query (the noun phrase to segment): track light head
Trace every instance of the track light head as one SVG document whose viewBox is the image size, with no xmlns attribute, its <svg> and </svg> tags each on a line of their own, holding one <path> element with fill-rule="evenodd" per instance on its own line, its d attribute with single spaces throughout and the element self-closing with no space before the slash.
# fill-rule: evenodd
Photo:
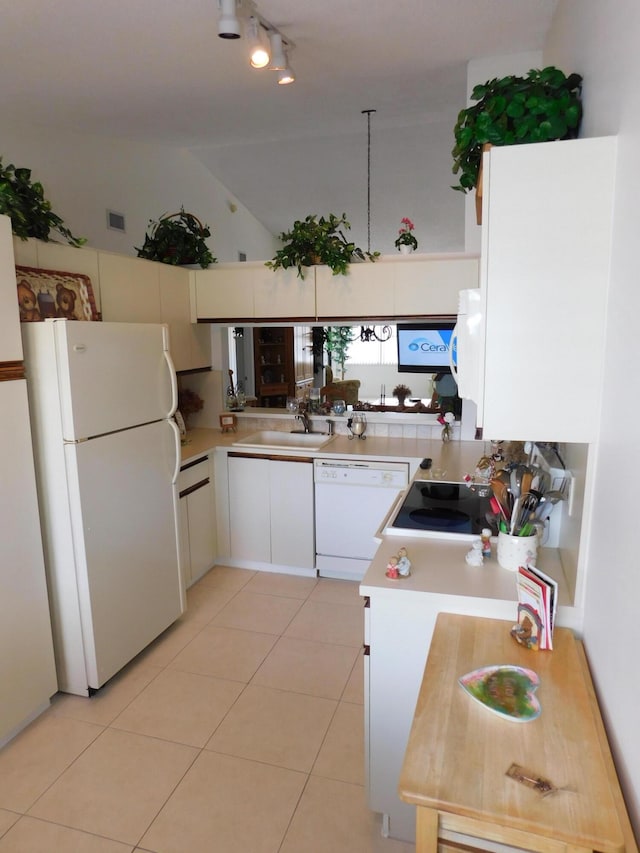
<svg viewBox="0 0 640 853">
<path fill-rule="evenodd" d="M 269 64 L 270 56 L 263 34 L 262 26 L 258 18 L 252 16 L 248 19 L 246 33 L 249 44 L 249 59 L 251 67 L 258 69 L 264 68 Z"/>
<path fill-rule="evenodd" d="M 270 46 L 271 50 L 271 60 L 269 64 L 269 70 L 282 71 L 286 69 L 287 65 L 287 61 L 283 46 L 283 42 L 281 34 L 273 30 L 269 35 Z"/>
<path fill-rule="evenodd" d="M 290 65 L 286 62 L 285 68 L 278 72 L 278 81 L 277 81 L 279 85 L 287 85 L 291 83 L 295 82 L 295 75 Z"/>
<path fill-rule="evenodd" d="M 240 24 L 236 14 L 237 4 L 237 0 L 218 0 L 219 9 L 221 14 L 218 23 L 218 37 L 226 39 L 240 39 Z"/>
</svg>

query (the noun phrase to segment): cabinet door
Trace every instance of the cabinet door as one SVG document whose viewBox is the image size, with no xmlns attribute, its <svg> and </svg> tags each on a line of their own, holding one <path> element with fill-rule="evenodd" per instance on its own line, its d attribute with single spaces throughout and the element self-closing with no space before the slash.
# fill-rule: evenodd
<svg viewBox="0 0 640 853">
<path fill-rule="evenodd" d="M 476 256 L 431 256 L 427 259 L 409 256 L 394 262 L 394 314 L 398 317 L 409 317 L 429 314 L 456 315 L 458 308 L 458 294 L 460 290 L 478 287 L 479 269 L 479 260 Z"/>
<path fill-rule="evenodd" d="M 370 632 L 370 650 L 368 670 L 369 691 L 365 696 L 365 719 L 369 724 L 369 731 L 365 733 L 365 741 L 368 745 L 368 796 L 370 809 L 389 815 L 391 835 L 412 842 L 415 837 L 415 807 L 400 801 L 397 794 L 398 782 L 437 614 L 437 606 L 426 603 L 424 595 L 414 596 L 409 592 L 399 601 L 395 598 L 371 596 L 369 624 Z"/>
<path fill-rule="evenodd" d="M 230 551 L 231 558 L 258 561 L 271 563 L 271 545 L 269 485 L 269 460 L 249 457 L 230 455 L 228 459 L 229 481 Z"/>
<path fill-rule="evenodd" d="M 191 369 L 191 331 L 189 293 L 189 271 L 164 264 L 159 264 L 158 268 L 160 304 L 161 310 L 161 322 L 169 324 L 169 347 L 176 371 Z"/>
<path fill-rule="evenodd" d="M 158 264 L 143 259 L 107 253 L 99 252 L 98 259 L 103 320 L 113 322 L 128 322 L 161 323 L 161 316 Z"/>
<path fill-rule="evenodd" d="M 0 543 L 0 682 L 2 686 L 2 700 L 0 704 L 0 743 L 45 706 L 57 689 L 57 683 L 38 509 L 26 385 L 24 380 L 0 381 L 0 408 L 5 415 L 0 421 L 0 444 L 5 448 L 0 485 L 0 514 L 3 531 Z"/>
<path fill-rule="evenodd" d="M 222 319 L 249 320 L 255 318 L 254 307 L 253 280 L 251 272 L 244 268 L 244 264 L 195 271 L 195 294 L 197 319 L 217 321 Z"/>
<path fill-rule="evenodd" d="M 254 291 L 254 307 L 256 319 L 286 319 L 290 318 L 307 319 L 315 319 L 316 314 L 315 295 L 315 267 L 306 270 L 304 279 L 298 278 L 296 269 L 279 270 L 273 271 L 261 263 L 251 269 Z"/>
<path fill-rule="evenodd" d="M 482 286 L 486 302 L 486 344 L 483 424 L 486 438 L 531 439 L 568 442 L 589 442 L 596 439 L 602 385 L 605 321 L 608 291 L 611 231 L 615 174 L 615 138 L 594 138 L 491 149 L 483 213 L 483 241 Z"/>
<path fill-rule="evenodd" d="M 179 544 L 180 564 L 182 577 L 185 589 L 191 585 L 191 564 L 189 534 L 188 497 L 182 497 L 179 501 Z"/>
<path fill-rule="evenodd" d="M 68 245 L 40 241 L 36 241 L 37 249 L 37 266 L 41 268 L 58 270 L 86 275 L 90 278 L 98 311 L 101 311 L 101 302 L 99 276 L 98 255 L 97 250 L 86 247 L 79 248 Z"/>
<path fill-rule="evenodd" d="M 271 508 L 271 562 L 277 565 L 297 566 L 303 568 L 313 568 L 315 564 L 313 479 L 313 466 L 311 458 L 298 461 L 270 461 L 269 491 Z"/>
<path fill-rule="evenodd" d="M 384 261 L 351 264 L 346 275 L 333 275 L 329 267 L 321 266 L 315 267 L 316 279 L 316 304 L 319 319 L 345 318 L 392 317 L 394 312 L 394 280 L 395 264 Z"/>
<path fill-rule="evenodd" d="M 294 378 L 296 386 L 301 386 L 307 384 L 312 384 L 313 378 L 312 328 L 308 326 L 296 326 L 293 330 L 294 374 Z"/>
<path fill-rule="evenodd" d="M 5 361 L 20 362 L 23 358 L 23 354 L 16 286 L 16 282 L 11 225 L 9 217 L 0 216 L 0 362 Z"/>
<path fill-rule="evenodd" d="M 211 481 L 195 490 L 187 496 L 190 566 L 190 582 L 194 582 L 209 570 L 215 561 L 216 553 L 215 514 L 213 498 L 213 484 Z"/>
<path fill-rule="evenodd" d="M 159 264 L 158 269 L 161 312 L 161 322 L 169 324 L 170 338 L 170 350 L 177 371 L 211 366 L 210 329 L 208 325 L 199 326 L 191 321 L 190 296 L 190 271 L 168 265 Z"/>
<path fill-rule="evenodd" d="M 255 390 L 259 406 L 272 407 L 285 407 L 286 397 L 294 395 L 295 387 L 293 346 L 293 331 L 291 327 L 257 327 L 253 329 L 254 345 L 254 364 Z"/>
</svg>

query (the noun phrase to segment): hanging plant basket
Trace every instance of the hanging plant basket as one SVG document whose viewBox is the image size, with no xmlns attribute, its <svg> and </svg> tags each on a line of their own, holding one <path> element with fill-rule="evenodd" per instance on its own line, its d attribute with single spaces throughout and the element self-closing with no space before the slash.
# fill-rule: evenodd
<svg viewBox="0 0 640 853">
<path fill-rule="evenodd" d="M 379 252 L 366 252 L 347 239 L 343 233 L 351 228 L 344 212 L 340 218 L 331 213 L 327 218 L 315 215 L 309 215 L 302 221 L 296 219 L 291 230 L 280 234 L 279 239 L 285 244 L 276 253 L 272 260 L 267 261 L 265 265 L 273 270 L 295 267 L 299 278 L 304 279 L 304 267 L 322 264 L 329 266 L 334 275 L 346 275 L 349 265 L 353 259 L 374 261 L 379 256 Z"/>
<path fill-rule="evenodd" d="M 212 235 L 209 227 L 205 225 L 194 215 L 181 209 L 179 213 L 165 214 L 157 220 L 150 220 L 143 247 L 137 248 L 139 257 L 176 266 L 195 265 L 205 268 L 217 261 L 204 240 Z"/>
</svg>

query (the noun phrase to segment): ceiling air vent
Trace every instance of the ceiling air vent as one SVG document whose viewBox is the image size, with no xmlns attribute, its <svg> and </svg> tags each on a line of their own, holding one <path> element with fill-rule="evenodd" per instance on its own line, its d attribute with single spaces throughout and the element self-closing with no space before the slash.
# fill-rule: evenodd
<svg viewBox="0 0 640 853">
<path fill-rule="evenodd" d="M 125 218 L 124 214 L 118 213 L 107 209 L 107 227 L 110 229 L 125 233 L 126 230 L 125 225 Z"/>
</svg>

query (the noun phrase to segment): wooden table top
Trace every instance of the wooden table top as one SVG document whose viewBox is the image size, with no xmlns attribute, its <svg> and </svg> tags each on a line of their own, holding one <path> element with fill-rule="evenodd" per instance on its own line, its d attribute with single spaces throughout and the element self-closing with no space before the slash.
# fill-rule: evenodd
<svg viewBox="0 0 640 853">
<path fill-rule="evenodd" d="M 436 625 L 400 779 L 399 794 L 404 801 L 434 809 L 610 853 L 624 850 L 626 832 L 618 818 L 621 796 L 607 746 L 602 737 L 601 724 L 582 647 L 569 629 L 554 629 L 554 651 L 532 651 L 519 646 L 510 636 L 511 622 L 441 613 Z M 502 717 L 476 702 L 457 682 L 460 677 L 480 667 L 509 664 L 535 670 L 541 681 L 536 693 L 542 709 L 538 718 L 524 723 Z M 551 781 L 560 790 L 547 796 L 508 777 L 505 773 L 514 762 Z"/>
</svg>

